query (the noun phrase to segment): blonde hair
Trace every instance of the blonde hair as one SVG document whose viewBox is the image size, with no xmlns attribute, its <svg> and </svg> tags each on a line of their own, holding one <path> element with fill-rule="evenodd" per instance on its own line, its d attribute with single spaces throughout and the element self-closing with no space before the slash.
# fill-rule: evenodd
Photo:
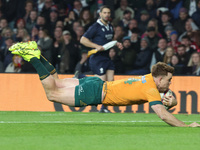
<svg viewBox="0 0 200 150">
<path fill-rule="evenodd" d="M 199 57 L 199 62 L 194 72 L 192 73 L 196 73 L 198 69 L 199 67 L 200 69 L 200 53 L 196 52 L 192 53 L 192 55 L 191 55 L 187 66 L 190 67 L 194 66 L 196 64 L 193 63 L 192 56 L 195 54 L 197 54 Z"/>
<path fill-rule="evenodd" d="M 170 46 L 166 48 L 166 50 L 163 60 L 164 63 L 170 63 L 171 62 L 171 58 L 175 52 L 174 48 Z M 171 57 L 169 58 L 167 55 L 167 51 L 168 49 L 172 49 L 173 51 L 173 53 Z"/>
</svg>

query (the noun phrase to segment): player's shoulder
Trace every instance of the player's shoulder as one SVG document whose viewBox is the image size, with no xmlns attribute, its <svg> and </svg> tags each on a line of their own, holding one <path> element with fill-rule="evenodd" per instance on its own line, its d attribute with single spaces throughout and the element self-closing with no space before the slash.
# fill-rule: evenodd
<svg viewBox="0 0 200 150">
<path fill-rule="evenodd" d="M 97 21 L 90 26 L 93 28 L 101 27 L 101 26 Z"/>
</svg>

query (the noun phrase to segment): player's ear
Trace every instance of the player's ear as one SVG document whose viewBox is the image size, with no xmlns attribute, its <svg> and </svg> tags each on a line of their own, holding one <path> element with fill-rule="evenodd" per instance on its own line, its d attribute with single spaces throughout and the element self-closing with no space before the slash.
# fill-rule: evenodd
<svg viewBox="0 0 200 150">
<path fill-rule="evenodd" d="M 162 81 L 163 77 L 164 76 L 159 76 L 158 79 L 159 83 Z"/>
</svg>

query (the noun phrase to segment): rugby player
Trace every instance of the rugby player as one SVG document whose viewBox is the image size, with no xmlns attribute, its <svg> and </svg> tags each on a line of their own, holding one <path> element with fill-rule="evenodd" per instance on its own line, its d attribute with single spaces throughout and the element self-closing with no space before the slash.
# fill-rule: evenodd
<svg viewBox="0 0 200 150">
<path fill-rule="evenodd" d="M 89 47 L 95 49 L 99 52 L 90 56 L 89 63 L 90 68 L 93 73 L 104 81 L 113 81 L 114 79 L 114 68 L 115 70 L 114 64 L 110 58 L 109 57 L 109 51 L 104 51 L 103 45 L 113 40 L 114 34 L 113 27 L 109 22 L 111 14 L 111 9 L 107 6 L 105 5 L 100 8 L 100 12 L 99 14 L 100 18 L 91 26 L 89 28 L 84 34 L 81 39 L 80 42 L 87 47 Z M 109 112 L 106 107 L 103 104 L 100 112 Z M 118 42 L 116 45 L 121 49 L 123 48 L 121 43 Z"/>
<path fill-rule="evenodd" d="M 138 104 L 142 104 L 148 102 L 153 110 L 163 121 L 172 126 L 185 127 L 200 127 L 200 124 L 195 122 L 189 125 L 187 125 L 183 122 L 179 120 L 166 110 L 161 100 L 160 93 L 162 93 L 169 89 L 169 85 L 170 85 L 174 68 L 162 62 L 158 63 L 152 66 L 151 74 L 125 79 L 113 81 L 103 81 L 97 77 L 86 77 L 82 79 L 69 78 L 63 79 L 54 78 L 55 74 L 57 74 L 55 69 L 45 58 L 41 56 L 41 51 L 37 47 L 36 42 L 32 41 L 33 42 L 19 43 L 15 44 L 9 48 L 12 54 L 20 55 L 27 61 L 31 63 L 38 73 L 42 84 L 47 96 L 48 100 L 64 104 L 70 106 L 78 107 L 90 105 L 96 105 L 101 104 L 115 106 L 121 106 Z M 169 106 L 169 107 L 173 106 L 173 99 L 175 99 L 172 95 L 165 104 Z"/>
</svg>

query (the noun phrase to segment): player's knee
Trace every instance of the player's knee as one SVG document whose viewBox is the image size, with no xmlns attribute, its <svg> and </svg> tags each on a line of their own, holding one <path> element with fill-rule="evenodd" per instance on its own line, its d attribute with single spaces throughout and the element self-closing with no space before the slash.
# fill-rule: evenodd
<svg viewBox="0 0 200 150">
<path fill-rule="evenodd" d="M 46 94 L 48 100 L 52 102 L 55 102 L 56 101 L 55 92 L 51 91 Z"/>
</svg>

